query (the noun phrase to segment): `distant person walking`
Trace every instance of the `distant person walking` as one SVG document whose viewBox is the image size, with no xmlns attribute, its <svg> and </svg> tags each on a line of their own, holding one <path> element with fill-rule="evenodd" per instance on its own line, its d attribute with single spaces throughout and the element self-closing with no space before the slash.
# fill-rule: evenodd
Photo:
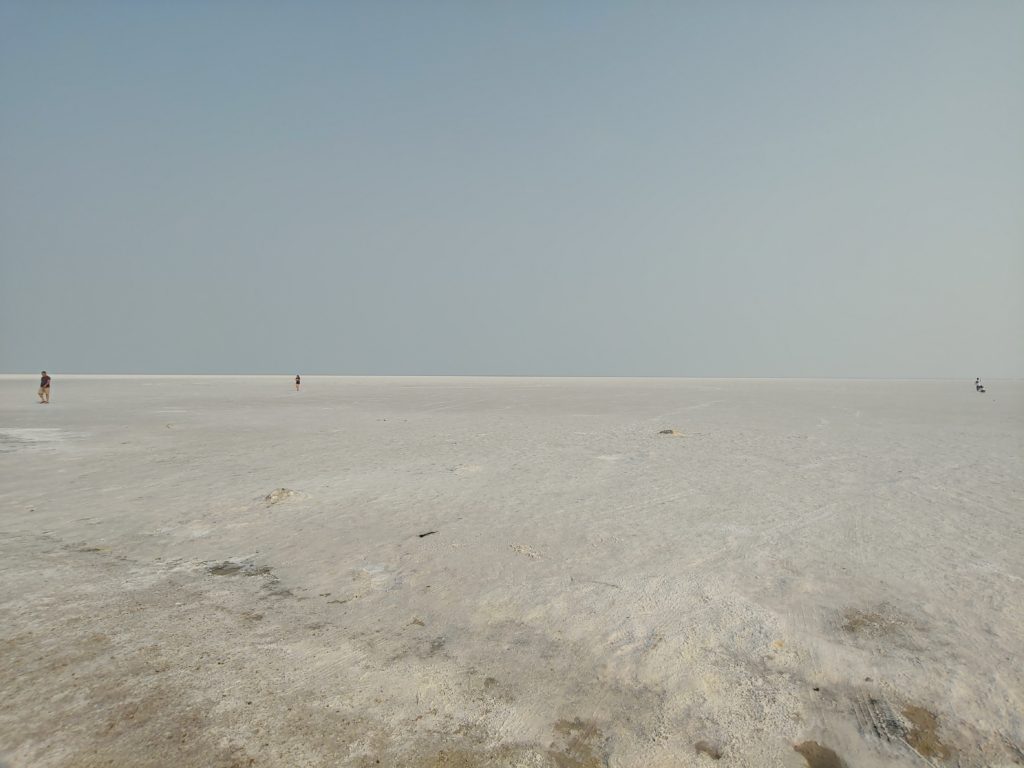
<svg viewBox="0 0 1024 768">
<path fill-rule="evenodd" d="M 295 389 L 296 391 L 300 391 L 301 381 L 301 377 L 297 374 L 295 377 Z"/>
<path fill-rule="evenodd" d="M 985 391 L 984 385 L 980 383 L 980 378 L 976 378 L 975 385 L 976 391 L 980 393 L 984 393 Z"/>
<path fill-rule="evenodd" d="M 46 371 L 41 371 L 41 378 L 38 393 L 40 404 L 48 404 L 50 400 L 51 378 Z"/>
</svg>

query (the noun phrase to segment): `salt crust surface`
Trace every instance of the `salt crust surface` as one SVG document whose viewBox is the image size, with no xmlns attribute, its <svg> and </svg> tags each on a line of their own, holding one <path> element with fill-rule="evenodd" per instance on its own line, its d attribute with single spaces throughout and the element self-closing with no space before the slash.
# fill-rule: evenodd
<svg viewBox="0 0 1024 768">
<path fill-rule="evenodd" d="M 287 377 L 56 377 L 51 406 L 36 405 L 30 377 L 0 376 L 0 762 L 11 768 L 62 766 L 673 766 L 803 766 L 835 756 L 849 766 L 1024 765 L 1024 383 L 992 381 L 980 396 L 969 381 L 846 381 L 304 377 L 298 394 Z"/>
</svg>

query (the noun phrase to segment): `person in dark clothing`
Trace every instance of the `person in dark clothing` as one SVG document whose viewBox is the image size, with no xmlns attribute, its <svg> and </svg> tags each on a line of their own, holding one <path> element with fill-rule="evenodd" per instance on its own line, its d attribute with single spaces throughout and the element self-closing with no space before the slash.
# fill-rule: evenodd
<svg viewBox="0 0 1024 768">
<path fill-rule="evenodd" d="M 300 391 L 301 380 L 300 375 L 297 374 L 295 377 L 295 387 L 296 391 Z"/>
<path fill-rule="evenodd" d="M 50 399 L 51 378 L 46 371 L 41 371 L 41 378 L 38 393 L 40 404 L 48 404 Z"/>
</svg>

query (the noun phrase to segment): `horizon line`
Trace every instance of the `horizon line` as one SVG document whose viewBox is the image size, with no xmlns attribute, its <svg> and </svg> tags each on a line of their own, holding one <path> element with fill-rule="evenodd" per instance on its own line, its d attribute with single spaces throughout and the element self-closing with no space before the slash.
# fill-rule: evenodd
<svg viewBox="0 0 1024 768">
<path fill-rule="evenodd" d="M 969 381 L 971 377 L 933 376 L 781 376 L 747 375 L 730 376 L 720 375 L 625 375 L 591 374 L 434 374 L 411 373 L 407 374 L 345 373 L 298 373 L 276 372 L 218 373 L 86 372 L 57 372 L 57 376 L 91 378 L 148 378 L 175 377 L 189 378 L 210 377 L 259 377 L 268 378 L 301 376 L 305 378 L 319 377 L 326 378 L 416 378 L 545 379 L 649 379 L 803 381 L 823 380 L 842 381 Z M 17 372 L 0 372 L 0 378 L 13 378 L 36 377 L 39 373 Z M 1013 381 L 1024 380 L 1024 376 L 999 376 L 995 377 L 980 377 L 993 381 Z"/>
</svg>

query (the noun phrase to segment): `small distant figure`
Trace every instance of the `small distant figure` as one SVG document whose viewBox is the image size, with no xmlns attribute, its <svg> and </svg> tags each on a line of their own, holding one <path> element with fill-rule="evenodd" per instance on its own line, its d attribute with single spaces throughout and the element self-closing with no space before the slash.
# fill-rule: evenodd
<svg viewBox="0 0 1024 768">
<path fill-rule="evenodd" d="M 300 391 L 301 381 L 301 377 L 297 374 L 295 377 L 295 389 L 296 391 Z"/>
<path fill-rule="evenodd" d="M 980 383 L 980 378 L 976 378 L 975 385 L 976 391 L 980 393 L 985 393 L 985 389 L 984 385 Z"/>
<path fill-rule="evenodd" d="M 49 404 L 50 398 L 51 378 L 46 371 L 41 371 L 41 378 L 38 393 L 40 404 Z"/>
</svg>

